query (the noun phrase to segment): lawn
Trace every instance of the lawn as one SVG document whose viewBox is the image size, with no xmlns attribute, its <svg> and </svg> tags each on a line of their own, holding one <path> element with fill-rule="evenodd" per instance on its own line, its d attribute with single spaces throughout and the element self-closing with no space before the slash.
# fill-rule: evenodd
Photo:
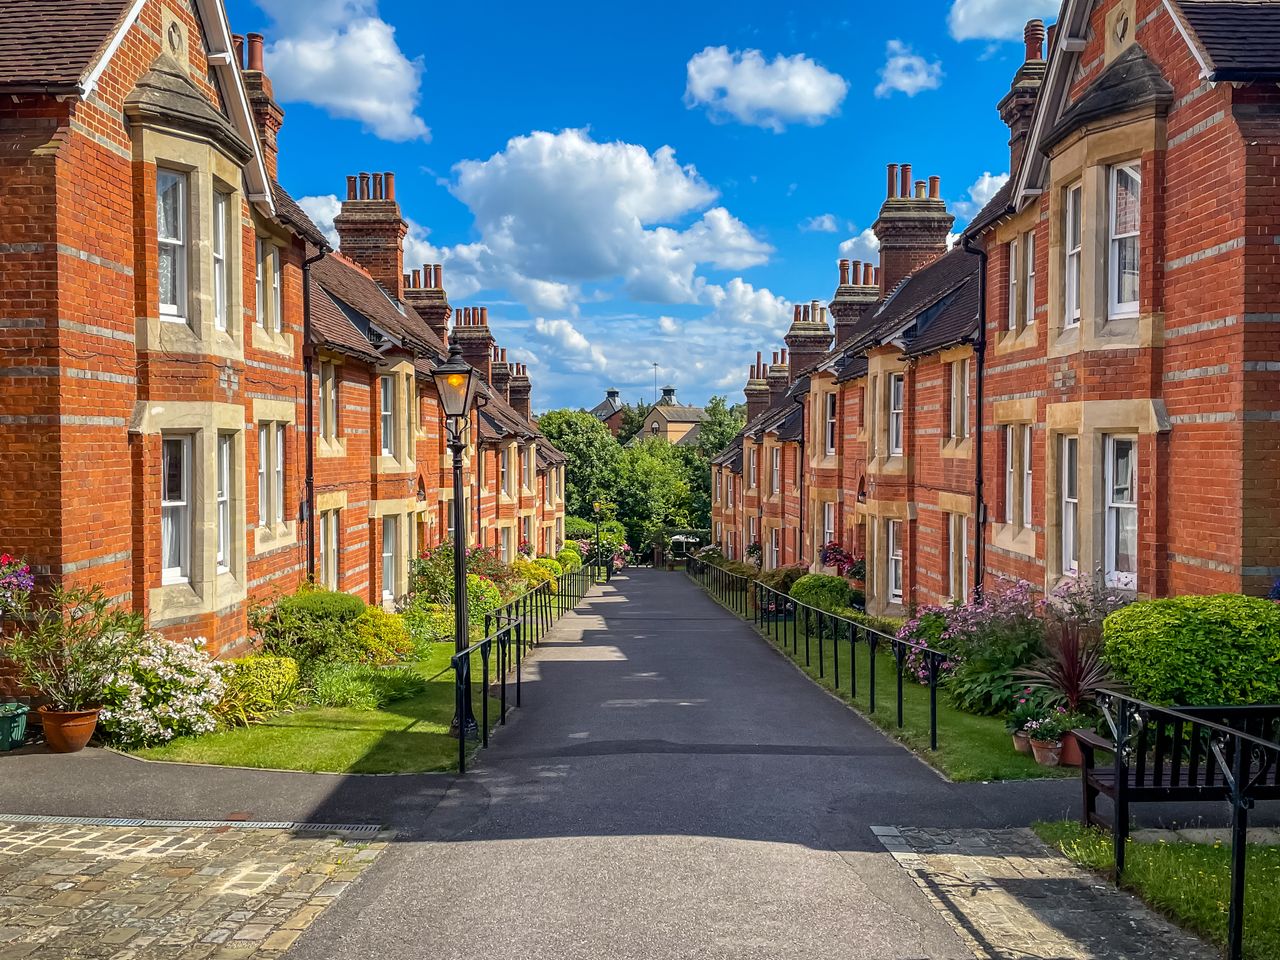
<svg viewBox="0 0 1280 960">
<path fill-rule="evenodd" d="M 769 640 L 819 684 L 837 694 L 871 721 L 955 781 L 1018 780 L 1079 775 L 1073 768 L 1042 768 L 1029 756 L 1015 752 L 1002 719 L 976 716 L 958 710 L 949 703 L 943 690 L 938 694 L 938 750 L 930 750 L 929 722 L 930 712 L 928 687 L 908 681 L 904 685 L 904 727 L 898 728 L 896 662 L 890 653 L 878 652 L 876 667 L 876 712 L 870 712 L 870 654 L 866 644 L 857 644 L 857 697 L 851 694 L 848 640 L 839 642 L 839 689 L 835 688 L 835 649 L 830 637 L 823 641 L 821 671 L 815 622 L 812 629 L 806 666 L 804 630 L 800 629 L 793 653 L 791 623 L 781 621 L 758 628 Z"/>
<path fill-rule="evenodd" d="M 1131 842 L 1127 849 L 1124 885 L 1174 921 L 1221 946 L 1225 944 L 1229 897 L 1229 844 L 1153 843 Z M 1246 899 L 1244 949 L 1245 960 L 1274 960 L 1280 956 L 1280 847 L 1249 845 L 1246 863 Z M 1038 835 L 1073 861 L 1091 870 L 1108 874 L 1114 867 L 1112 840 L 1107 833 L 1071 822 L 1037 823 L 1034 828 Z"/>
<path fill-rule="evenodd" d="M 456 769 L 457 741 L 447 731 L 454 712 L 453 672 L 445 670 L 454 649 L 451 643 L 434 644 L 426 658 L 410 665 L 425 678 L 435 677 L 422 695 L 390 703 L 381 709 L 311 708 L 280 714 L 261 724 L 225 729 L 202 736 L 177 739 L 166 745 L 132 751 L 137 756 L 153 760 L 336 773 L 413 773 Z M 473 705 L 480 720 L 481 661 L 477 653 L 473 660 Z M 499 701 L 490 698 L 490 726 L 499 722 Z M 514 688 L 509 684 L 508 703 L 514 703 Z"/>
</svg>

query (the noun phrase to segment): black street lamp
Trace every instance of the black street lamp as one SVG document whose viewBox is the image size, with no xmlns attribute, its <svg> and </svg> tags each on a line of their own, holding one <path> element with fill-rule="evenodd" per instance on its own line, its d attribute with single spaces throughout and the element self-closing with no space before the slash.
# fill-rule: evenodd
<svg viewBox="0 0 1280 960">
<path fill-rule="evenodd" d="M 454 603 L 455 611 L 455 653 L 462 653 L 470 646 L 466 577 L 466 539 L 467 521 L 464 508 L 463 457 L 467 445 L 465 435 L 477 388 L 475 370 L 462 360 L 460 345 L 454 343 L 447 360 L 432 372 L 446 424 L 448 446 L 452 454 L 453 496 Z M 470 657 L 466 656 L 458 665 L 459 680 L 463 694 L 461 715 L 454 717 L 450 733 L 474 739 L 479 735 L 472 707 L 470 673 Z"/>
<path fill-rule="evenodd" d="M 601 563 L 601 538 L 600 533 L 601 511 L 602 505 L 600 501 L 593 502 L 593 510 L 595 522 L 595 565 Z M 600 576 L 597 572 L 596 579 Z"/>
</svg>

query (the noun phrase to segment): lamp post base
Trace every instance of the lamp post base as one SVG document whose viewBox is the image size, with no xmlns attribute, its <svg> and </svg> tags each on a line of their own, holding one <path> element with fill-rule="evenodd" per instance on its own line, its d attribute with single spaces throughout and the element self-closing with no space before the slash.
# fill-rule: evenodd
<svg viewBox="0 0 1280 960">
<path fill-rule="evenodd" d="M 467 717 L 465 723 L 460 725 L 458 715 L 455 713 L 450 725 L 449 732 L 449 736 L 458 738 L 460 727 L 464 738 L 468 740 L 477 741 L 481 738 L 478 724 L 474 716 Z"/>
</svg>

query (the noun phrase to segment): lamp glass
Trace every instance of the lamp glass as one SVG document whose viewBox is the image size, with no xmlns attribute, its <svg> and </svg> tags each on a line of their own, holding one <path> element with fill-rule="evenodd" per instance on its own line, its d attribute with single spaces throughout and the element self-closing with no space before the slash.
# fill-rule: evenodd
<svg viewBox="0 0 1280 960">
<path fill-rule="evenodd" d="M 461 360 L 460 354 L 456 350 L 451 352 L 448 361 L 436 368 L 433 375 L 442 408 L 446 417 L 465 417 L 469 412 L 474 398 L 475 384 L 475 370 Z"/>
</svg>

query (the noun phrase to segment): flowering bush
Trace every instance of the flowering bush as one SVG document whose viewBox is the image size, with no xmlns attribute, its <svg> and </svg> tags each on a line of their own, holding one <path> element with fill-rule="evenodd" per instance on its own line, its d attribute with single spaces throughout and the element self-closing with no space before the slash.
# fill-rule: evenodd
<svg viewBox="0 0 1280 960">
<path fill-rule="evenodd" d="M 410 592 L 414 597 L 425 594 L 430 602 L 453 605 L 453 546 L 446 542 L 425 550 L 413 561 L 410 571 Z M 494 548 L 475 546 L 466 551 L 466 573 L 484 577 L 495 585 L 505 599 L 510 599 L 524 589 L 523 582 L 510 566 L 500 560 Z"/>
<path fill-rule="evenodd" d="M 532 558 L 534 551 L 532 544 L 527 540 L 521 540 L 518 545 L 517 550 L 520 555 L 527 558 Z"/>
<path fill-rule="evenodd" d="M 24 606 L 34 586 L 34 578 L 29 565 L 23 560 L 6 553 L 0 553 L 0 616 L 6 612 L 15 612 Z"/>
<path fill-rule="evenodd" d="M 831 541 L 824 545 L 821 550 L 820 559 L 823 565 L 827 567 L 834 567 L 840 576 L 858 580 L 865 580 L 865 558 L 845 551 L 837 541 Z"/>
<path fill-rule="evenodd" d="M 745 555 L 747 560 L 759 567 L 762 561 L 763 553 L 762 545 L 758 541 L 754 541 L 746 548 Z"/>
<path fill-rule="evenodd" d="M 522 556 L 518 556 L 513 563 L 513 567 L 522 579 L 527 590 L 534 590 L 547 583 L 549 591 L 556 594 L 558 585 L 553 574 L 548 568 Z"/>
<path fill-rule="evenodd" d="M 149 633 L 140 640 L 135 652 L 109 681 L 100 720 L 104 733 L 127 745 L 167 742 L 175 737 L 210 732 L 217 726 L 215 713 L 225 689 L 221 666 L 212 661 L 204 650 L 204 637 L 177 642 Z"/>
<path fill-rule="evenodd" d="M 908 642 L 909 648 L 903 660 L 903 671 L 925 686 L 929 683 L 929 661 L 926 648 L 942 651 L 941 639 L 947 628 L 947 617 L 953 608 L 933 606 L 922 606 L 917 609 L 914 616 L 905 623 L 897 633 L 897 639 Z M 945 678 L 956 666 L 949 657 L 939 665 L 939 678 Z"/>
<path fill-rule="evenodd" d="M 1077 574 L 1070 574 L 1048 596 L 1046 605 L 1064 620 L 1099 629 L 1107 616 L 1133 602 L 1133 598 L 1105 588 L 1096 580 L 1082 577 Z"/>
<path fill-rule="evenodd" d="M 483 623 L 484 617 L 502 605 L 504 599 L 501 592 L 493 581 L 481 575 L 475 574 L 467 574 L 467 588 L 468 618 L 470 623 Z"/>
<path fill-rule="evenodd" d="M 1011 733 L 1022 732 L 1029 722 L 1042 719 L 1047 715 L 1048 709 L 1044 702 L 1043 698 L 1038 691 L 1029 686 L 1022 689 L 1014 699 L 1012 708 L 1006 716 L 1006 728 Z"/>
</svg>

